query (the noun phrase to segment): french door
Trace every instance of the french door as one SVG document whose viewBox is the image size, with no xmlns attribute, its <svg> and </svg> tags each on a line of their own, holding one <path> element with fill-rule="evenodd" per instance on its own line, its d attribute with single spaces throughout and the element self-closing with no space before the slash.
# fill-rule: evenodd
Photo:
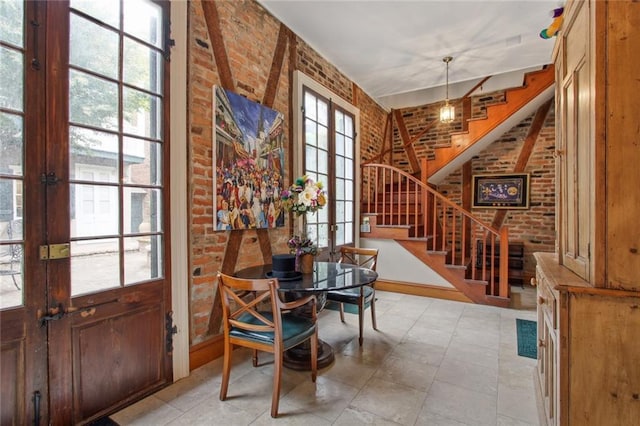
<svg viewBox="0 0 640 426">
<path fill-rule="evenodd" d="M 3 0 L 0 4 L 1 19 L 0 48 L 0 230 L 1 424 L 79 424 L 101 417 L 171 382 L 169 229 L 166 214 L 169 201 L 168 184 L 168 67 L 167 58 L 168 3 L 145 0 L 83 1 L 42 1 Z"/>
<path fill-rule="evenodd" d="M 355 119 L 352 113 L 307 87 L 303 87 L 303 96 L 304 173 L 316 181 L 322 182 L 326 189 L 329 201 L 326 209 L 321 209 L 314 214 L 306 216 L 306 232 L 317 242 L 319 247 L 328 249 L 321 254 L 323 258 L 333 259 L 341 246 L 355 244 L 356 213 L 357 209 L 355 197 L 356 191 L 356 154 Z"/>
</svg>

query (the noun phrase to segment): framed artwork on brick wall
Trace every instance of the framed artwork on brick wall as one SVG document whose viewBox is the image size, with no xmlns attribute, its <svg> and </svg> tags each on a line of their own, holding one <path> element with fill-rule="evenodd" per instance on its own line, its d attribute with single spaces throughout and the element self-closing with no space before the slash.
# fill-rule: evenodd
<svg viewBox="0 0 640 426">
<path fill-rule="evenodd" d="M 213 164 L 215 168 L 214 191 L 214 230 L 221 230 L 272 228 L 284 226 L 285 213 L 280 198 L 286 167 L 284 145 L 284 114 L 220 87 L 213 86 L 213 120 L 215 128 L 212 139 Z"/>
<path fill-rule="evenodd" d="M 529 182 L 530 178 L 529 174 L 497 174 L 495 175 L 473 175 L 472 192 L 473 196 L 472 203 L 472 208 L 518 209 L 529 209 Z"/>
</svg>

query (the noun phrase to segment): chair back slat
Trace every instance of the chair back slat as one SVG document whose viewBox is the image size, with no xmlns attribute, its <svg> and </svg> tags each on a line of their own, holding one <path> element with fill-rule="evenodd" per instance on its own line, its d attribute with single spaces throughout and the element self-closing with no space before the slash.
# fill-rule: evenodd
<svg viewBox="0 0 640 426">
<path fill-rule="evenodd" d="M 348 263 L 371 269 L 375 271 L 377 263 L 377 258 L 379 250 L 374 248 L 361 248 L 344 246 L 340 248 L 341 255 L 338 263 Z"/>
<path fill-rule="evenodd" d="M 277 290 L 279 286 L 277 279 L 257 279 L 249 280 L 236 278 L 218 273 L 218 284 L 222 302 L 224 327 L 235 327 L 246 330 L 262 332 L 277 332 L 281 329 L 279 315 L 275 315 L 277 308 Z M 258 324 L 245 321 L 247 317 L 242 318 L 244 314 L 248 314 L 259 322 Z M 272 313 L 273 320 L 269 319 L 258 310 L 259 306 L 263 311 Z"/>
</svg>

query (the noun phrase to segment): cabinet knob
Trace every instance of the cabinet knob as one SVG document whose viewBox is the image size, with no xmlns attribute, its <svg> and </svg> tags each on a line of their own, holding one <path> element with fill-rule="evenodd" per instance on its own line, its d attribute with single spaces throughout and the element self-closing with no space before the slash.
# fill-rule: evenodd
<svg viewBox="0 0 640 426">
<path fill-rule="evenodd" d="M 545 298 L 541 296 L 538 296 L 538 304 L 542 305 L 543 304 L 545 303 Z"/>
<path fill-rule="evenodd" d="M 533 276 L 530 280 L 530 282 L 531 286 L 536 287 L 537 285 L 537 279 L 534 277 Z"/>
<path fill-rule="evenodd" d="M 538 344 L 539 347 L 545 347 L 546 345 L 545 340 L 543 339 L 539 339 Z"/>
</svg>

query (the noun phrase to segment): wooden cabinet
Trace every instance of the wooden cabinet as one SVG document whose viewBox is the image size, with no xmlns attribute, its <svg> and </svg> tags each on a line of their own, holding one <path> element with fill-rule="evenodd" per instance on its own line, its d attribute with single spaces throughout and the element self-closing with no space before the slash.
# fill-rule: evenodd
<svg viewBox="0 0 640 426">
<path fill-rule="evenodd" d="M 640 214 L 640 135 L 637 118 L 640 114 L 640 56 L 637 52 L 640 45 L 640 1 L 569 1 L 565 6 L 563 26 L 557 37 L 554 55 L 556 74 L 556 203 L 557 253 L 536 253 L 537 271 L 539 353 L 536 379 L 539 401 L 548 425 L 637 425 L 640 418 L 640 242 L 637 219 Z"/>
<path fill-rule="evenodd" d="M 536 253 L 537 268 L 538 334 L 538 360 L 536 379 L 536 387 L 540 404 L 543 408 L 546 425 L 615 426 L 625 426 L 638 423 L 640 416 L 640 292 L 594 288 L 575 274 L 559 264 L 557 255 L 550 253 Z"/>
</svg>

